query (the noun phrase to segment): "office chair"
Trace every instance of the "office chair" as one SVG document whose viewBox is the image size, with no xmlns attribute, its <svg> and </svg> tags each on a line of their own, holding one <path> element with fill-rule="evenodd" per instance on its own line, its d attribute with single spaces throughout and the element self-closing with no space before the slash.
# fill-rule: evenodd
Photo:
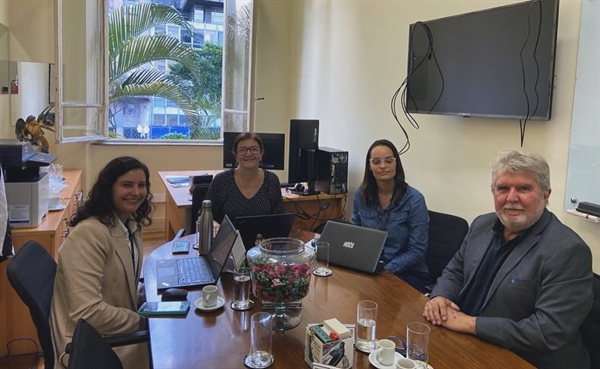
<svg viewBox="0 0 600 369">
<path fill-rule="evenodd" d="M 314 233 L 321 234 L 323 231 L 327 222 L 331 221 L 336 222 L 351 224 L 348 220 L 341 218 L 337 219 L 330 219 L 326 221 L 315 227 L 312 231 Z"/>
<path fill-rule="evenodd" d="M 600 368 L 600 275 L 594 273 L 593 280 L 593 304 L 591 309 L 581 326 L 580 329 L 583 341 L 587 349 L 590 359 L 590 368 Z"/>
<path fill-rule="evenodd" d="M 426 256 L 426 263 L 433 283 L 427 287 L 430 291 L 448 263 L 460 247 L 467 233 L 469 227 L 466 220 L 457 216 L 431 211 L 428 211 L 430 220 L 429 223 L 429 235 L 428 248 Z"/>
<path fill-rule="evenodd" d="M 188 234 L 192 234 L 196 233 L 196 222 L 198 217 L 198 213 L 202 208 L 202 203 L 209 189 L 210 183 L 200 183 L 196 185 L 192 194 L 192 200 L 191 221 L 189 230 Z"/>
<path fill-rule="evenodd" d="M 28 241 L 16 252 L 15 256 L 10 259 L 7 271 L 8 280 L 19 296 L 29 309 L 32 319 L 37 330 L 38 338 L 43 352 L 45 369 L 54 369 L 54 354 L 49 319 L 55 277 L 57 266 L 55 261 L 41 245 L 35 241 Z"/>
<path fill-rule="evenodd" d="M 79 319 L 73 334 L 72 342 L 67 345 L 66 351 L 70 354 L 67 367 L 69 369 L 122 369 L 123 366 L 119 358 L 109 345 L 98 332 L 98 331 L 83 319 Z"/>
</svg>

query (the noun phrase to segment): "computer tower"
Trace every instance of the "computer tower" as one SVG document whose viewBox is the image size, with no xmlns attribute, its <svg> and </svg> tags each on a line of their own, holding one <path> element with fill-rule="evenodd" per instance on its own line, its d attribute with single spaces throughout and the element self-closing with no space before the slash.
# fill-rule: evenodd
<svg viewBox="0 0 600 369">
<path fill-rule="evenodd" d="M 325 147 L 320 147 L 317 156 L 318 170 L 317 179 L 315 183 L 315 189 L 324 193 L 333 195 L 336 194 L 343 194 L 348 192 L 347 184 L 348 172 L 348 152 L 333 148 Z"/>
<path fill-rule="evenodd" d="M 315 164 L 310 159 L 309 151 L 318 149 L 319 120 L 312 120 L 292 119 L 290 122 L 289 147 L 288 183 L 291 185 L 298 182 L 309 182 L 313 178 L 309 178 L 310 166 Z"/>
</svg>

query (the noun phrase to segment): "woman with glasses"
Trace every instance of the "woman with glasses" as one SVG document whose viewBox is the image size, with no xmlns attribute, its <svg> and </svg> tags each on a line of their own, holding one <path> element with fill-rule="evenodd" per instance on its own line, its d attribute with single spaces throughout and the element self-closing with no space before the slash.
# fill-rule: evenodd
<svg viewBox="0 0 600 369">
<path fill-rule="evenodd" d="M 354 193 L 353 202 L 352 222 L 357 225 L 387 231 L 388 235 L 380 258 L 383 262 L 384 268 L 423 293 L 427 291 L 425 287 L 432 282 L 425 261 L 428 242 L 428 229 L 429 217 L 424 197 L 419 191 L 407 184 L 398 151 L 392 142 L 383 139 L 373 142 L 368 151 L 366 157 L 364 177 L 361 184 Z"/>
<path fill-rule="evenodd" d="M 265 153 L 262 140 L 257 134 L 246 132 L 238 135 L 234 143 L 233 151 L 237 164 L 236 168 L 222 172 L 215 176 L 205 197 L 212 202 L 212 212 L 214 220 L 220 224 L 226 214 L 233 221 L 238 216 L 261 215 L 284 213 L 283 201 L 278 177 L 273 173 L 260 168 L 262 158 Z"/>
</svg>

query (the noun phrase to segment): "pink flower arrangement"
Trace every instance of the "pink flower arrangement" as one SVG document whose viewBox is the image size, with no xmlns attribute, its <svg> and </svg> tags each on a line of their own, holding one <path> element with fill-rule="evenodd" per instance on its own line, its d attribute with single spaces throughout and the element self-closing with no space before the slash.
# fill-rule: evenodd
<svg viewBox="0 0 600 369">
<path fill-rule="evenodd" d="M 254 263 L 251 267 L 251 273 L 253 289 L 253 294 L 264 301 L 279 302 L 288 302 L 298 300 L 306 296 L 308 291 L 311 273 L 309 264 L 290 264 L 283 262 L 267 262 L 263 263 Z"/>
</svg>

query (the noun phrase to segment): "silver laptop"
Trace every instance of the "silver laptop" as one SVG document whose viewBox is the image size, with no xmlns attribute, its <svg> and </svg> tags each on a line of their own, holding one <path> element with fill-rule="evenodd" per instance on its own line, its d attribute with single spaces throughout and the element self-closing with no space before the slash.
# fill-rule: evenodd
<svg viewBox="0 0 600 369">
<path fill-rule="evenodd" d="M 159 260 L 156 265 L 157 285 L 158 290 L 176 287 L 201 286 L 212 284 L 216 284 L 227 262 L 232 249 L 238 235 L 237 231 L 227 216 L 225 216 L 217 234 L 214 239 L 210 252 L 205 256 L 201 256 L 190 258 L 178 258 Z"/>
<path fill-rule="evenodd" d="M 321 241 L 325 241 L 330 243 L 329 257 L 329 263 L 369 273 L 375 273 L 380 271 L 383 267 L 383 261 L 380 262 L 380 258 L 388 232 L 334 221 L 328 221 L 325 226 L 320 238 Z"/>
</svg>

